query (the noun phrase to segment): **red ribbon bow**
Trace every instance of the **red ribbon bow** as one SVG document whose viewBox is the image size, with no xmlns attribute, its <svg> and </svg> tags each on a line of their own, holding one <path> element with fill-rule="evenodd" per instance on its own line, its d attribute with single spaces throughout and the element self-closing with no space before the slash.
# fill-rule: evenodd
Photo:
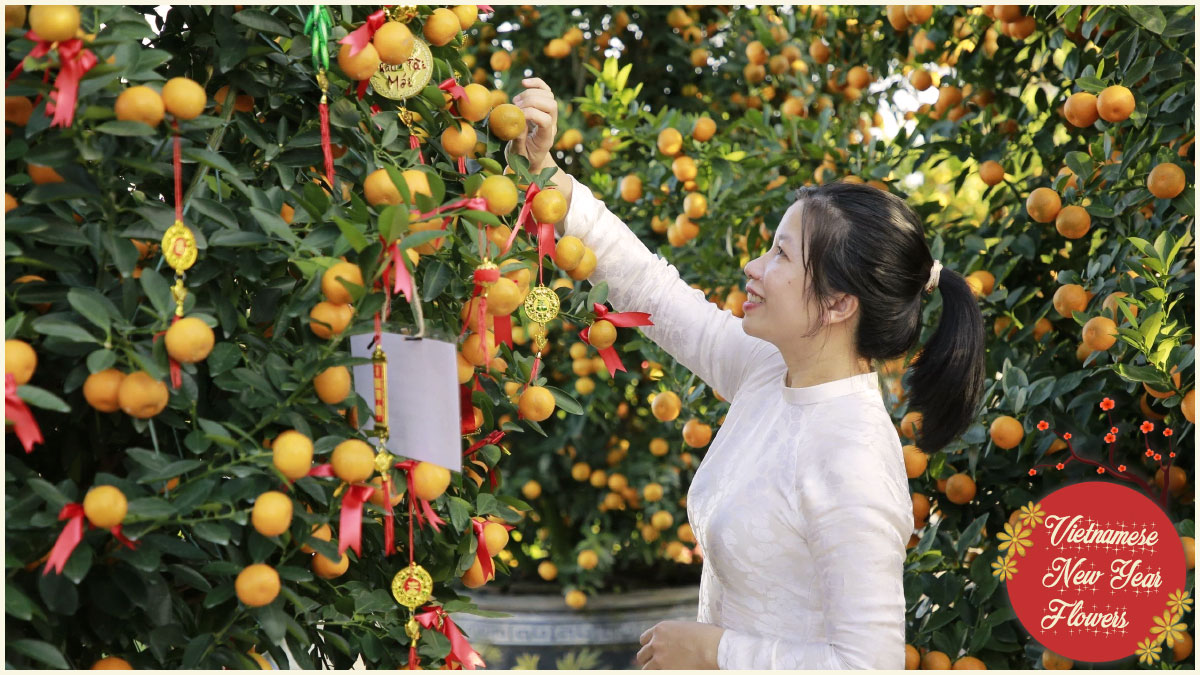
<svg viewBox="0 0 1200 675">
<path fill-rule="evenodd" d="M 342 505 L 340 516 L 340 526 L 338 552 L 343 555 L 346 549 L 353 549 L 357 555 L 361 557 L 361 539 L 362 511 L 363 505 L 375 491 L 371 485 L 350 485 L 343 494 Z"/>
<path fill-rule="evenodd" d="M 403 470 L 406 474 L 409 508 L 416 513 L 418 523 L 422 525 L 427 521 L 435 532 L 440 532 L 440 526 L 445 524 L 433 510 L 429 502 L 416 496 L 412 471 L 419 462 L 411 459 L 394 464 L 395 468 Z"/>
<path fill-rule="evenodd" d="M 59 43 L 60 70 L 46 106 L 46 113 L 54 115 L 50 126 L 68 127 L 72 125 L 75 112 L 79 83 L 84 74 L 98 63 L 98 59 L 91 50 L 83 49 L 83 42 L 78 38 Z"/>
<path fill-rule="evenodd" d="M 339 41 L 340 44 L 347 44 L 351 45 L 350 56 L 354 56 L 370 42 L 376 31 L 387 21 L 386 9 L 382 8 L 369 15 L 367 19 L 363 24 Z"/>
<path fill-rule="evenodd" d="M 433 606 L 415 615 L 416 620 L 427 630 L 432 629 L 437 630 L 447 637 L 451 644 L 451 650 L 445 659 L 448 666 L 457 663 L 461 665 L 463 669 L 474 669 L 486 666 L 478 653 L 474 650 L 450 617 L 441 606 Z"/>
<path fill-rule="evenodd" d="M 531 239 L 536 238 L 538 248 L 539 270 L 543 256 L 555 257 L 555 247 L 556 237 L 553 224 L 547 223 L 539 223 L 531 212 L 534 199 L 541 190 L 537 185 L 531 183 L 526 190 L 524 202 L 517 221 L 517 229 L 524 227 Z M 507 252 L 516 236 L 516 229 L 513 230 L 503 252 Z"/>
<path fill-rule="evenodd" d="M 649 319 L 650 313 L 636 312 L 610 313 L 606 306 L 598 303 L 594 303 L 595 320 L 605 319 L 617 327 L 626 327 L 654 325 Z M 626 371 L 614 348 L 610 346 L 599 351 L 608 369 L 611 376 L 615 376 L 615 371 Z M 590 326 L 580 331 L 580 338 L 589 345 Z"/>
<path fill-rule="evenodd" d="M 9 372 L 5 377 L 6 390 L 5 401 L 5 418 L 13 422 L 18 438 L 27 453 L 31 453 L 35 444 L 44 443 L 44 439 L 41 432 L 31 411 L 19 396 L 14 376 Z"/>
<path fill-rule="evenodd" d="M 43 574 L 47 574 L 53 569 L 57 574 L 61 574 L 73 551 L 82 540 L 85 530 L 85 514 L 81 503 L 68 503 L 61 508 L 58 519 L 68 521 L 55 543 L 47 559 Z M 122 528 L 120 524 L 110 528 L 110 532 L 116 537 L 121 544 L 131 549 L 137 549 L 137 544 L 124 536 L 122 532 Z"/>
</svg>

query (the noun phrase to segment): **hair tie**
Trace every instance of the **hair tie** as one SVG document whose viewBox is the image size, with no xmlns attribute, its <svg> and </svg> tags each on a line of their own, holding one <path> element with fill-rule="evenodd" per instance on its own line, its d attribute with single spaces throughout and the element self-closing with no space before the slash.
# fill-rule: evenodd
<svg viewBox="0 0 1200 675">
<path fill-rule="evenodd" d="M 942 268 L 940 261 L 935 259 L 931 268 L 929 280 L 924 289 L 926 293 L 931 293 L 938 285 Z"/>
</svg>

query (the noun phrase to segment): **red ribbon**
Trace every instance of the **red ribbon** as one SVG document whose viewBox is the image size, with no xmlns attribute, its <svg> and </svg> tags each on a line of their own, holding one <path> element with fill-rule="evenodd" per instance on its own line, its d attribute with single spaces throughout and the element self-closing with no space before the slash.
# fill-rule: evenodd
<svg viewBox="0 0 1200 675">
<path fill-rule="evenodd" d="M 466 172 L 465 157 L 461 156 L 457 158 L 457 167 L 460 174 L 466 175 L 467 171 Z"/>
<path fill-rule="evenodd" d="M 405 256 L 400 248 L 400 243 L 398 239 L 388 247 L 388 257 L 385 263 L 384 277 L 386 289 L 390 290 L 390 294 L 396 294 L 403 293 L 408 302 L 412 302 L 412 279 L 405 260 Z M 388 274 L 390 274 L 392 281 L 388 283 Z"/>
<path fill-rule="evenodd" d="M 353 549 L 361 558 L 361 533 L 363 504 L 369 499 L 375 488 L 369 485 L 350 485 L 343 494 L 342 505 L 340 516 L 339 547 L 338 548 L 339 554 L 344 554 L 346 549 Z"/>
<path fill-rule="evenodd" d="M 494 568 L 492 559 L 490 553 L 487 549 L 484 533 L 484 529 L 488 521 L 481 522 L 472 518 L 471 523 L 473 531 L 477 539 L 477 559 L 481 564 L 483 576 L 485 580 L 490 579 L 494 574 Z"/>
<path fill-rule="evenodd" d="M 357 97 L 360 101 L 364 97 L 367 90 L 369 84 L 369 80 L 360 80 L 357 85 Z"/>
<path fill-rule="evenodd" d="M 438 88 L 451 94 L 453 100 L 461 100 L 466 98 L 465 90 L 462 86 L 458 84 L 454 78 L 448 78 L 438 85 Z"/>
<path fill-rule="evenodd" d="M 463 669 L 474 669 L 485 666 L 481 657 L 471 646 L 468 641 L 441 606 L 433 606 L 424 611 L 415 615 L 416 620 L 427 630 L 432 629 L 437 630 L 447 637 L 451 644 L 451 652 L 445 659 L 448 666 L 456 662 L 460 664 Z"/>
<path fill-rule="evenodd" d="M 47 574 L 53 569 L 57 574 L 61 574 L 65 565 L 75 549 L 82 540 L 86 528 L 85 523 L 85 514 L 81 503 L 68 503 L 61 508 L 58 519 L 68 521 L 55 543 L 47 559 L 43 574 Z M 136 549 L 138 545 L 123 535 L 122 526 L 118 524 L 109 530 L 121 544 L 131 549 Z"/>
<path fill-rule="evenodd" d="M 523 388 L 523 391 L 528 389 L 536 379 L 540 362 L 540 353 L 535 356 L 534 361 L 532 365 L 529 379 Z M 518 406 L 518 419 L 523 419 L 523 414 Z"/>
<path fill-rule="evenodd" d="M 44 439 L 41 432 L 31 411 L 19 396 L 14 376 L 9 372 L 5 377 L 6 392 L 5 399 L 5 418 L 13 422 L 18 438 L 27 453 L 31 453 L 35 444 L 44 443 Z"/>
<path fill-rule="evenodd" d="M 82 41 L 78 38 L 59 43 L 60 70 L 46 106 L 46 114 L 53 114 L 51 126 L 68 127 L 72 125 L 75 112 L 79 83 L 84 74 L 98 63 L 98 59 L 90 50 L 84 49 Z"/>
<path fill-rule="evenodd" d="M 60 575 L 73 551 L 82 539 L 85 530 L 83 506 L 79 503 L 67 503 L 60 511 L 58 519 L 68 521 L 66 525 L 55 542 L 44 569 L 43 575 L 48 574 L 52 568 Z"/>
<path fill-rule="evenodd" d="M 122 526 L 119 524 L 110 528 L 111 534 L 123 545 L 131 549 L 137 549 L 137 544 L 123 535 Z"/>
<path fill-rule="evenodd" d="M 612 313 L 602 304 L 594 303 L 595 320 L 605 319 L 617 327 L 628 327 L 654 325 L 650 320 L 650 313 L 634 312 Z M 626 371 L 613 346 L 598 350 L 605 363 L 611 376 L 615 376 L 616 371 Z M 579 333 L 581 340 L 590 345 L 589 337 L 590 331 L 590 326 L 583 329 Z"/>
<path fill-rule="evenodd" d="M 458 208 L 464 208 L 470 210 L 487 211 L 487 201 L 481 197 L 474 197 L 472 198 L 465 198 L 439 207 L 429 212 L 419 214 L 415 216 L 415 220 L 422 221 L 450 210 Z"/>
<path fill-rule="evenodd" d="M 485 14 L 489 14 L 494 11 L 491 5 L 477 5 L 478 11 Z"/>
<path fill-rule="evenodd" d="M 512 326 L 511 315 L 506 315 L 502 316 L 493 316 L 494 334 L 498 343 L 506 344 L 511 348 L 515 347 L 512 335 Z"/>
<path fill-rule="evenodd" d="M 464 435 L 474 433 L 476 429 L 474 417 L 474 409 L 472 397 L 472 389 L 465 384 L 460 385 L 460 433 Z"/>
<path fill-rule="evenodd" d="M 419 462 L 411 459 L 396 463 L 394 467 L 404 471 L 406 476 L 410 514 L 415 511 L 419 525 L 424 525 L 426 520 L 435 532 L 440 532 L 440 525 L 446 524 L 436 514 L 427 500 L 417 497 L 415 493 L 412 471 Z"/>
<path fill-rule="evenodd" d="M 313 477 L 335 477 L 331 464 L 319 464 L 311 468 L 307 475 Z"/>
<path fill-rule="evenodd" d="M 536 184 L 531 183 L 526 190 L 524 202 L 517 221 L 518 229 L 523 226 L 531 239 L 536 238 L 538 247 L 539 265 L 540 270 L 542 256 L 550 256 L 553 261 L 555 257 L 555 232 L 553 224 L 547 223 L 539 223 L 532 213 L 532 206 L 534 198 L 541 191 Z M 503 252 L 507 252 L 517 234 L 515 229 L 509 239 Z"/>
<path fill-rule="evenodd" d="M 351 44 L 350 56 L 354 56 L 370 42 L 374 34 L 387 20 L 386 9 L 382 8 L 369 15 L 363 24 L 339 41 L 339 44 Z"/>
<path fill-rule="evenodd" d="M 27 56 L 20 61 L 9 76 L 8 81 L 15 79 L 23 70 L 25 59 L 30 58 L 41 58 L 47 55 L 53 47 L 53 43 L 49 41 L 43 40 L 32 30 L 26 32 L 24 37 L 36 43 Z"/>
<path fill-rule="evenodd" d="M 498 430 L 494 430 L 485 437 L 471 445 L 464 453 L 464 459 L 470 459 L 473 454 L 485 445 L 494 444 L 498 444 L 504 437 L 506 432 Z M 498 483 L 494 467 L 487 467 L 487 474 L 490 487 L 494 490 Z M 467 389 L 464 384 L 463 389 Z"/>
<path fill-rule="evenodd" d="M 331 142 L 328 104 L 323 100 L 319 104 L 321 139 L 326 176 L 330 187 L 334 185 L 335 170 L 334 169 Z"/>
</svg>

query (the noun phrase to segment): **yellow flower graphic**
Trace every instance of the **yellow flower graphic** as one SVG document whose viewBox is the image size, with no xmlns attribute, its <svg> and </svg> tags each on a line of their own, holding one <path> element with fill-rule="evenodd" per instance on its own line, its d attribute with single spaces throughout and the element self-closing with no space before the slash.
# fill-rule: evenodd
<svg viewBox="0 0 1200 675">
<path fill-rule="evenodd" d="M 1182 616 L 1174 616 L 1169 610 L 1160 617 L 1155 617 L 1154 624 L 1150 631 L 1156 642 L 1161 642 L 1165 640 L 1168 647 L 1174 647 L 1176 640 L 1181 640 L 1186 629 L 1186 625 L 1178 621 Z"/>
<path fill-rule="evenodd" d="M 1193 601 L 1188 592 L 1183 589 L 1177 589 L 1170 594 L 1168 600 L 1167 605 L 1173 615 L 1181 616 L 1192 609 Z"/>
<path fill-rule="evenodd" d="M 1031 529 L 1035 526 L 1043 522 L 1045 514 L 1041 508 L 1040 503 L 1036 504 L 1031 501 L 1026 505 L 1021 507 L 1019 521 L 1026 525 Z"/>
<path fill-rule="evenodd" d="M 1139 662 L 1148 665 L 1152 665 L 1160 659 L 1161 653 L 1161 648 L 1158 643 L 1151 638 L 1149 638 L 1138 643 L 1136 652 Z"/>
<path fill-rule="evenodd" d="M 1024 555 L 1027 547 L 1031 546 L 1031 540 L 1029 536 L 1029 531 L 1018 521 L 1015 525 L 1011 523 L 1006 523 L 1004 527 L 1004 531 L 999 533 L 997 537 L 1001 542 L 998 548 L 1002 551 L 1007 551 L 1011 548 L 1013 553 L 1020 556 Z"/>
<path fill-rule="evenodd" d="M 999 577 L 1004 581 L 1009 581 L 1014 577 L 1017 571 L 1016 566 L 1017 562 L 1011 551 L 1009 554 L 991 563 L 993 570 L 993 575 Z"/>
</svg>

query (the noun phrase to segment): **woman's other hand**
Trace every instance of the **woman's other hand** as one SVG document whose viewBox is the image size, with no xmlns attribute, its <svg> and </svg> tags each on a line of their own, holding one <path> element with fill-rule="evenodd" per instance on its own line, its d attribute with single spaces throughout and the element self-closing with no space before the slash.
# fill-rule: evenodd
<svg viewBox="0 0 1200 675">
<path fill-rule="evenodd" d="M 697 622 L 672 620 L 659 622 L 642 634 L 640 638 L 641 648 L 635 658 L 637 664 L 643 669 L 689 670 L 698 669 L 717 669 L 717 649 L 725 629 L 715 625 Z"/>
<path fill-rule="evenodd" d="M 520 108 L 525 115 L 527 122 L 525 133 L 510 142 L 506 150 L 506 157 L 515 152 L 528 160 L 531 170 L 536 173 L 549 166 L 557 166 L 550 154 L 557 132 L 558 105 L 548 85 L 541 78 L 524 78 L 521 83 L 527 88 L 515 96 L 512 102 Z"/>
</svg>

